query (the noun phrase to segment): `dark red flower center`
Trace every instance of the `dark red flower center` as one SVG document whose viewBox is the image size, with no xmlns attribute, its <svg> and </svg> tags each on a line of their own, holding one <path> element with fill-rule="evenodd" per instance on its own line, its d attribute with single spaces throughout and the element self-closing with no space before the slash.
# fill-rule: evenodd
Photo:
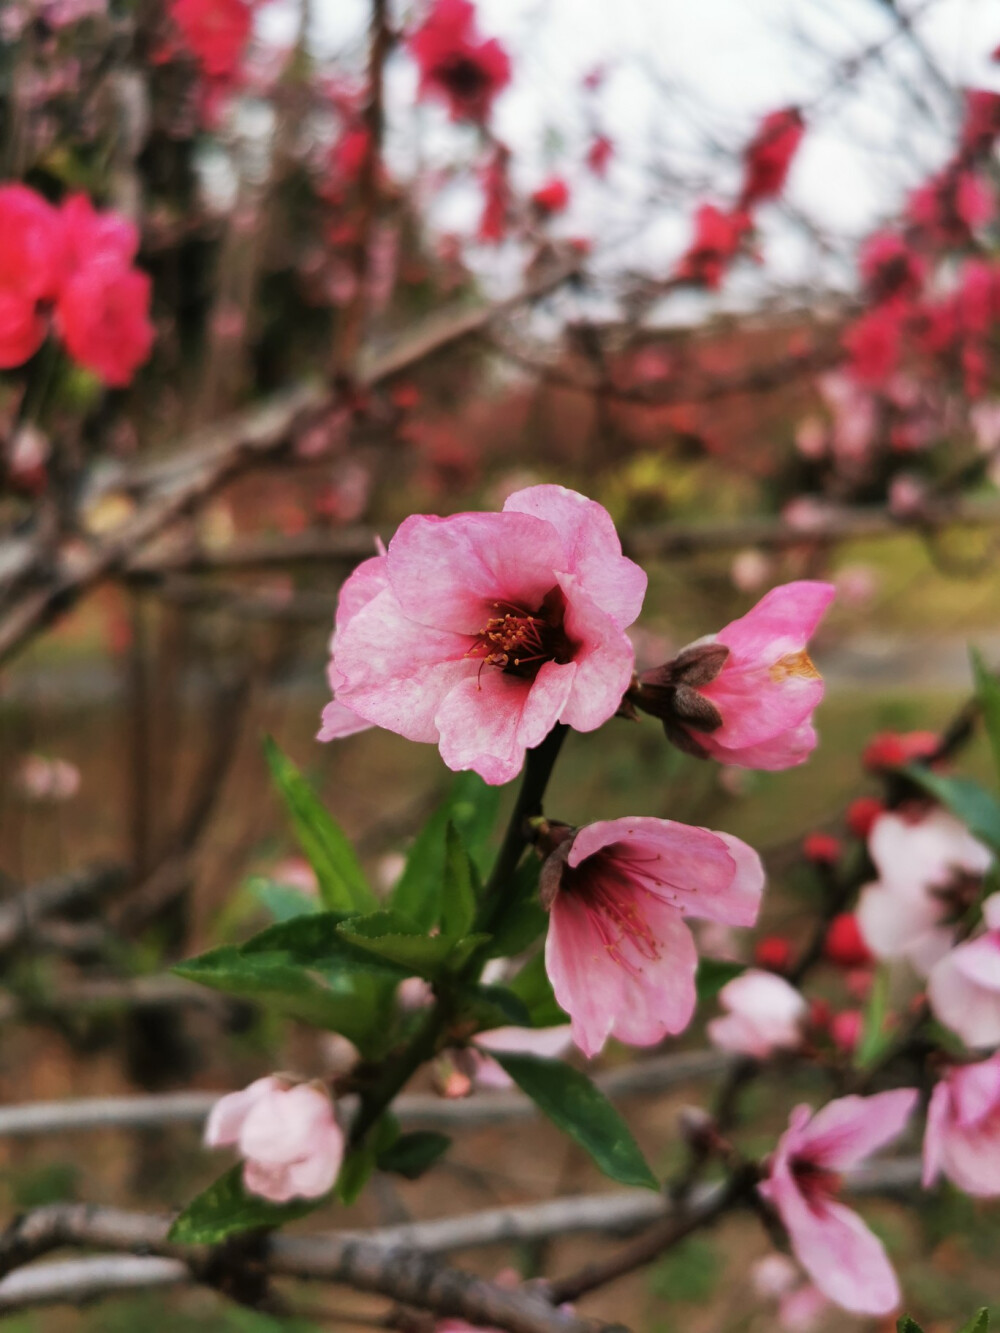
<svg viewBox="0 0 1000 1333">
<path fill-rule="evenodd" d="M 525 679 L 533 680 L 546 662 L 567 663 L 572 660 L 574 647 L 564 630 L 565 598 L 560 588 L 554 588 L 547 594 L 539 608 L 529 611 L 509 601 L 496 601 L 490 606 L 493 612 L 475 638 L 475 642 L 466 655 L 480 660 L 482 666 L 491 666 Z"/>
<path fill-rule="evenodd" d="M 791 1165 L 791 1170 L 800 1191 L 810 1206 L 814 1208 L 838 1194 L 842 1185 L 842 1179 L 837 1173 L 829 1170 L 806 1158 L 794 1159 Z"/>
<path fill-rule="evenodd" d="M 463 101 L 473 102 L 490 87 L 490 77 L 483 64 L 474 57 L 464 52 L 446 56 L 437 66 L 434 72 L 437 79 L 449 89 L 455 97 Z"/>
</svg>

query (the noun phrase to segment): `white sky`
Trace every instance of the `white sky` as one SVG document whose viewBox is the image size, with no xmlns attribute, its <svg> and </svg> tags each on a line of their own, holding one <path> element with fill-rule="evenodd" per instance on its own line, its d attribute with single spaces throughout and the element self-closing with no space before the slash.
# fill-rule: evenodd
<svg viewBox="0 0 1000 1333">
<path fill-rule="evenodd" d="M 501 38 L 514 60 L 514 82 L 497 102 L 492 126 L 514 152 L 516 183 L 531 190 L 553 169 L 566 177 L 574 190 L 571 208 L 553 227 L 560 234 L 589 236 L 596 244 L 596 266 L 609 274 L 625 265 L 664 274 L 684 247 L 694 206 L 701 198 L 731 199 L 738 175 L 731 158 L 764 112 L 792 102 L 815 108 L 785 195 L 792 215 L 809 218 L 835 241 L 833 257 L 782 207 L 765 208 L 760 218 L 768 281 L 780 284 L 848 282 L 850 243 L 897 210 L 907 190 L 946 159 L 954 110 L 910 43 L 900 35 L 843 90 L 830 92 L 834 63 L 888 37 L 897 27 L 882 0 L 477 0 L 481 33 Z M 941 71 L 952 84 L 1000 88 L 1000 66 L 988 60 L 1000 40 L 1000 0 L 898 0 Z M 390 62 L 388 161 L 406 175 L 418 161 L 442 167 L 477 158 L 475 131 L 449 125 L 442 107 L 414 104 L 416 76 L 410 59 L 401 51 Z M 367 15 L 366 0 L 313 0 L 315 48 L 359 69 Z M 431 217 L 445 229 L 473 233 L 480 205 L 480 194 L 464 180 L 438 193 Z M 609 134 L 617 149 L 605 182 L 595 181 L 582 165 L 591 124 Z M 727 300 L 760 297 L 761 275 L 751 269 L 727 285 Z M 279 39 L 289 28 L 280 0 L 263 14 L 264 33 Z M 581 89 L 582 77 L 597 64 L 609 71 L 600 92 L 588 99 Z M 505 256 L 482 254 L 483 277 L 504 272 Z M 396 20 L 423 12 L 423 4 L 398 4 Z"/>
</svg>

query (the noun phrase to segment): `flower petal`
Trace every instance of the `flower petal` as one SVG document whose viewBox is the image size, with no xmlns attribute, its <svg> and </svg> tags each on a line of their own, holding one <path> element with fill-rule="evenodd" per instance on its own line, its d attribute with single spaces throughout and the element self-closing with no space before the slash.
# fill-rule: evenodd
<svg viewBox="0 0 1000 1333">
<path fill-rule="evenodd" d="M 874 1152 L 897 1137 L 903 1130 L 918 1098 L 917 1090 L 904 1088 L 868 1096 L 848 1096 L 829 1102 L 814 1115 L 804 1130 L 799 1151 L 823 1168 L 836 1172 L 856 1166 Z"/>
</svg>

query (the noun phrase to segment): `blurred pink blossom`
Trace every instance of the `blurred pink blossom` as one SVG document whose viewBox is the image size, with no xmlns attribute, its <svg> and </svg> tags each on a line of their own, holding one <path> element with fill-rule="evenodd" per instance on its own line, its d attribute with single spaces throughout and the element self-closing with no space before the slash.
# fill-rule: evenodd
<svg viewBox="0 0 1000 1333">
<path fill-rule="evenodd" d="M 719 994 L 720 1005 L 727 1011 L 724 1016 L 711 1020 L 707 1026 L 708 1037 L 717 1047 L 763 1060 L 778 1050 L 793 1050 L 801 1045 L 808 1006 L 801 994 L 788 982 L 774 973 L 750 969 L 723 986 Z"/>
<path fill-rule="evenodd" d="M 955 1031 L 970 1048 L 1000 1045 L 1000 894 L 993 894 L 984 901 L 982 909 L 986 931 L 976 938 L 957 945 L 934 965 L 928 979 L 928 998 L 933 1012 L 939 1020 Z"/>
<path fill-rule="evenodd" d="M 923 1186 L 930 1188 L 942 1173 L 965 1193 L 982 1197 L 1000 1197 L 1000 1053 L 976 1064 L 952 1066 L 935 1086 L 929 1105 L 923 1148 Z"/>
</svg>

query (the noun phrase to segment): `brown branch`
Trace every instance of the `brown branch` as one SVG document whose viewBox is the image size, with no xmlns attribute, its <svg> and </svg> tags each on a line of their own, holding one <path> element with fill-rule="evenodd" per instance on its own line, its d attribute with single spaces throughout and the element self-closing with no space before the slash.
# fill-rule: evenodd
<svg viewBox="0 0 1000 1333">
<path fill-rule="evenodd" d="M 93 905 L 124 886 L 127 876 L 123 867 L 107 864 L 97 864 L 47 879 L 25 889 L 15 898 L 0 904 L 0 951 L 8 950 L 22 943 L 30 937 L 44 918 L 69 911 L 75 912 Z"/>
</svg>

